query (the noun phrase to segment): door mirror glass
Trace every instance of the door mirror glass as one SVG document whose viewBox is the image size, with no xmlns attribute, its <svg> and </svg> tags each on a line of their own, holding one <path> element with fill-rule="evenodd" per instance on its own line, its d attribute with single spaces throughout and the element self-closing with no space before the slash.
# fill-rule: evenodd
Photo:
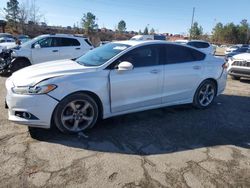
<svg viewBox="0 0 250 188">
<path fill-rule="evenodd" d="M 34 48 L 36 49 L 40 49 L 41 48 L 40 44 L 35 44 Z"/>
<path fill-rule="evenodd" d="M 128 61 L 125 61 L 121 62 L 118 66 L 118 71 L 122 71 L 131 70 L 133 69 L 133 65 L 129 62 Z"/>
</svg>

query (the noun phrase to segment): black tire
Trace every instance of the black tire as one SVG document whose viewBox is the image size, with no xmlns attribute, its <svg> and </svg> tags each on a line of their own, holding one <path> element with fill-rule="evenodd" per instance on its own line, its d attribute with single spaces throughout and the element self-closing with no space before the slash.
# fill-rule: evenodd
<svg viewBox="0 0 250 188">
<path fill-rule="evenodd" d="M 42 134 L 41 133 L 42 129 L 41 128 L 29 127 L 28 128 L 30 136 L 34 139 L 39 139 Z"/>
<path fill-rule="evenodd" d="M 0 76 L 4 77 L 8 77 L 12 74 L 11 73 L 7 71 L 9 70 L 3 70 L 1 71 L 0 72 Z"/>
<path fill-rule="evenodd" d="M 240 80 L 240 77 L 238 76 L 232 76 L 231 74 L 231 78 L 234 80 Z"/>
<path fill-rule="evenodd" d="M 16 60 L 12 63 L 11 70 L 12 73 L 17 71 L 21 69 L 31 65 L 29 61 L 27 60 L 22 59 L 18 59 Z"/>
<path fill-rule="evenodd" d="M 82 93 L 76 93 L 68 96 L 63 99 L 57 106 L 53 114 L 53 120 L 56 126 L 61 132 L 69 134 L 72 134 L 84 131 L 86 129 L 92 128 L 96 123 L 98 118 L 99 114 L 98 106 L 95 100 L 90 96 L 86 94 Z M 86 109 L 84 107 L 88 106 Z M 79 124 L 76 126 L 74 125 Z"/>
<path fill-rule="evenodd" d="M 217 94 L 217 88 L 215 82 L 211 80 L 206 80 L 202 82 L 196 91 L 196 92 L 193 99 L 193 105 L 195 108 L 202 109 L 208 108 L 213 102 Z M 208 91 L 207 89 L 208 86 Z"/>
</svg>

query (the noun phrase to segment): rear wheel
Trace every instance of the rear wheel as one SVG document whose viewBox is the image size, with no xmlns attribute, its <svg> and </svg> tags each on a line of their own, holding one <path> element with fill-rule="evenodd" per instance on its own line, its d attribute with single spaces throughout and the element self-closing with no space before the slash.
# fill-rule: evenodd
<svg viewBox="0 0 250 188">
<path fill-rule="evenodd" d="M 98 106 L 94 99 L 88 95 L 86 94 L 81 93 L 77 93 L 69 96 L 62 100 L 58 105 L 55 110 L 54 115 L 54 120 L 55 124 L 59 130 L 65 133 L 77 133 L 94 126 L 98 118 Z"/>
<path fill-rule="evenodd" d="M 12 63 L 11 70 L 12 73 L 19 70 L 23 68 L 31 65 L 29 61 L 24 59 L 18 59 L 16 60 Z"/>
<path fill-rule="evenodd" d="M 234 80 L 240 80 L 240 77 L 238 76 L 232 76 L 231 74 L 231 78 Z"/>
<path fill-rule="evenodd" d="M 210 106 L 214 100 L 215 96 L 216 98 L 217 91 L 216 84 L 211 80 L 205 80 L 205 81 L 201 83 L 201 84 L 197 90 L 194 97 L 193 101 L 193 105 L 197 108 L 201 109 L 206 108 Z"/>
</svg>

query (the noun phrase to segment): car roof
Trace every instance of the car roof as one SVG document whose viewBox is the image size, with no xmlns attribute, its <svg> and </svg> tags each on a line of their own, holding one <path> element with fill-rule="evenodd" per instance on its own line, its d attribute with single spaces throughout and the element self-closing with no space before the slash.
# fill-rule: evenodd
<svg viewBox="0 0 250 188">
<path fill-rule="evenodd" d="M 147 40 L 141 41 L 131 40 L 128 40 L 124 41 L 116 41 L 112 43 L 126 44 L 125 45 L 135 46 L 145 44 L 177 44 L 173 42 L 169 42 L 160 40 Z M 179 45 L 178 43 L 177 45 Z"/>
<path fill-rule="evenodd" d="M 87 39 L 87 37 L 81 35 L 67 34 L 46 34 L 42 35 L 39 36 L 43 36 L 47 36 L 45 37 L 52 36 L 62 37 L 66 37 L 77 38 L 75 37 L 79 38 L 82 38 Z"/>
</svg>

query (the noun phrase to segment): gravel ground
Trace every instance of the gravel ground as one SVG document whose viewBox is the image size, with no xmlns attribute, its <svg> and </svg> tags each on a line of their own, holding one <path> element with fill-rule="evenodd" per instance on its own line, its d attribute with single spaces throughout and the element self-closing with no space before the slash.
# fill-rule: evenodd
<svg viewBox="0 0 250 188">
<path fill-rule="evenodd" d="M 217 98 L 213 106 L 205 110 L 197 110 L 188 105 L 154 110 L 126 115 L 108 119 L 101 122 L 93 129 L 87 132 L 88 139 L 81 135 L 75 136 L 67 136 L 55 131 L 40 130 L 36 132 L 36 140 L 30 137 L 27 127 L 14 124 L 7 120 L 7 112 L 4 108 L 4 101 L 5 93 L 4 84 L 5 78 L 0 78 L 0 176 L 0 187 L 95 187 L 107 188 L 116 187 L 218 187 L 250 187 L 250 80 L 235 81 L 228 79 L 227 88 L 223 95 Z"/>
</svg>

